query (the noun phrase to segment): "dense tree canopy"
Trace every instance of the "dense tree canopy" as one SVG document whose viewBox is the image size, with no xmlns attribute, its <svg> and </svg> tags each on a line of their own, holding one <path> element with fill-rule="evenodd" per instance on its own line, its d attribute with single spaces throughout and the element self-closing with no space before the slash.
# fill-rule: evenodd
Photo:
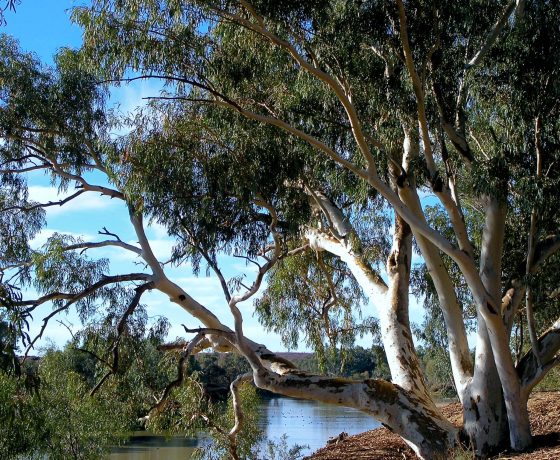
<svg viewBox="0 0 560 460">
<path fill-rule="evenodd" d="M 533 387 L 559 362 L 560 334 L 557 263 L 560 244 L 558 202 L 560 36 L 556 23 L 560 6 L 548 0 L 450 3 L 442 1 L 256 1 L 94 0 L 91 6 L 74 10 L 74 18 L 84 29 L 84 47 L 79 52 L 61 51 L 55 69 L 47 69 L 5 36 L 1 44 L 0 124 L 2 165 L 1 262 L 3 318 L 20 335 L 25 333 L 25 320 L 40 305 L 51 302 L 54 315 L 75 305 L 94 344 L 96 336 L 111 344 L 99 357 L 106 368 L 99 387 L 120 373 L 127 341 L 134 343 L 147 329 L 142 296 L 151 289 L 160 291 L 203 324 L 188 341 L 169 346 L 183 350 L 181 360 L 206 348 L 238 353 L 247 360 L 252 371 L 241 378 L 276 393 L 354 407 L 367 412 L 401 435 L 424 458 L 437 458 L 466 438 L 481 457 L 504 445 L 521 451 L 531 443 L 526 401 Z M 240 303 L 252 299 L 264 327 L 280 332 L 286 345 L 294 346 L 303 339 L 325 359 L 330 351 L 348 349 L 358 335 L 371 331 L 384 345 L 392 380 L 351 380 L 307 373 L 244 335 Z M 138 243 L 128 243 L 103 227 L 96 243 L 57 233 L 39 250 L 30 249 L 29 240 L 45 225 L 43 209 L 94 192 L 124 203 Z M 447 348 L 454 386 L 464 410 L 463 437 L 440 412 L 429 392 L 413 341 L 409 313 L 409 291 L 423 295 L 427 314 L 421 333 L 423 341 Z M 167 276 L 165 262 L 156 259 L 145 231 L 144 220 L 160 222 L 176 242 L 171 262 L 215 272 L 235 321 L 234 330 Z M 110 131 L 124 123 L 104 105 L 109 84 L 152 78 L 162 86 L 146 107 L 126 120 L 130 133 L 116 137 Z M 72 195 L 58 203 L 32 203 L 27 196 L 26 174 L 37 169 L 50 174 L 54 186 Z M 96 247 L 114 246 L 135 254 L 146 264 L 136 273 L 110 273 L 108 261 L 94 257 Z M 239 256 L 257 268 L 253 279 L 225 277 L 219 255 Z M 235 447 L 241 411 L 234 397 L 235 426 L 226 437 Z M 37 299 L 22 298 L 19 289 L 32 286 L 38 291 Z M 473 357 L 466 338 L 470 330 L 477 347 Z M 424 257 L 421 266 L 411 265 L 415 250 Z"/>
</svg>

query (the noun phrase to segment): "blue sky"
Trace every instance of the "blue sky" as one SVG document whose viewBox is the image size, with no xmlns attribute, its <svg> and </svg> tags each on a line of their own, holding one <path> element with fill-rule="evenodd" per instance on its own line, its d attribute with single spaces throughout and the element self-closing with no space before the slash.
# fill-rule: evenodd
<svg viewBox="0 0 560 460">
<path fill-rule="evenodd" d="M 6 11 L 7 25 L 3 27 L 3 32 L 13 36 L 19 40 L 23 50 L 35 52 L 44 63 L 51 64 L 53 55 L 62 47 L 79 47 L 81 43 L 81 29 L 70 22 L 70 7 L 84 5 L 84 1 L 38 0 L 23 0 L 16 12 Z M 118 201 L 87 193 L 63 207 L 50 207 L 47 212 L 47 227 L 36 239 L 33 244 L 37 248 L 54 232 L 69 233 L 89 241 L 100 240 L 97 232 L 105 226 L 112 232 L 118 233 L 123 240 L 134 243 L 135 239 L 123 205 Z M 205 277 L 195 278 L 188 265 L 180 268 L 171 268 L 167 271 L 171 278 L 182 286 L 197 300 L 214 311 L 225 323 L 232 327 L 231 315 L 221 293 L 220 285 L 215 277 Z M 170 340 L 182 334 L 182 322 L 192 328 L 200 325 L 164 296 L 153 292 L 146 295 L 143 300 L 148 306 L 148 314 L 155 319 L 159 314 L 168 317 L 172 326 L 169 336 Z M 121 112 L 127 112 L 142 104 L 142 97 L 158 94 L 158 87 L 148 82 L 138 82 L 132 85 L 119 87 L 112 92 L 111 104 L 119 104 Z M 247 302 L 242 306 L 246 335 L 252 339 L 265 344 L 272 350 L 283 350 L 278 336 L 265 331 L 252 316 L 252 302 Z M 112 272 L 138 271 L 137 259 L 125 251 L 117 248 L 108 248 L 95 253 L 110 259 Z M 61 199 L 42 174 L 38 173 L 31 176 L 29 184 L 32 198 L 42 202 Z M 155 251 L 161 261 L 168 260 L 173 242 L 168 238 L 164 228 L 155 224 L 149 227 L 148 233 Z M 61 347 L 70 337 L 70 332 L 58 323 L 52 321 L 39 345 L 44 345 L 50 340 Z M 222 257 L 224 271 L 228 277 L 244 272 L 251 278 L 251 269 L 238 259 Z M 32 336 L 39 330 L 42 317 L 50 312 L 50 305 L 44 305 L 36 313 L 30 331 Z M 74 313 L 60 318 L 76 332 L 81 323 Z M 420 321 L 422 308 L 413 300 L 411 306 L 414 321 Z M 358 343 L 368 347 L 372 342 L 366 337 Z M 375 309 L 371 307 L 364 310 L 364 316 Z"/>
</svg>

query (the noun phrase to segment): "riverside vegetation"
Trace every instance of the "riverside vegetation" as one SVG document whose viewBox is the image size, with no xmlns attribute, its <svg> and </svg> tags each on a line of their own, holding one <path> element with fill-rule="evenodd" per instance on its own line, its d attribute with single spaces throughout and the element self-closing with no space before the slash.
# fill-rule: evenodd
<svg viewBox="0 0 560 460">
<path fill-rule="evenodd" d="M 7 36 L 0 38 L 0 273 L 3 321 L 26 355 L 57 316 L 74 308 L 80 317 L 83 348 L 98 361 L 92 398 L 114 390 L 124 400 L 128 390 L 119 388 L 129 353 L 149 329 L 164 330 L 165 320 L 148 321 L 147 292 L 157 292 L 192 319 L 185 327 L 186 340 L 167 344 L 176 371 L 143 419 L 145 423 L 164 423 L 168 408 L 185 424 L 200 412 L 199 386 L 185 370 L 190 356 L 209 350 L 239 354 L 251 368 L 232 382 L 230 423 L 223 433 L 225 454 L 237 459 L 247 454 L 245 440 L 254 428 L 249 415 L 243 416 L 242 388 L 244 381 L 274 393 L 356 408 L 371 415 L 402 437 L 421 459 L 446 458 L 450 450 L 467 446 L 481 459 L 505 448 L 524 452 L 533 441 L 527 404 L 531 392 L 560 362 L 559 230 L 560 148 L 560 32 L 557 26 L 560 4 L 549 0 L 449 1 L 437 0 L 275 1 L 185 0 L 95 0 L 72 11 L 73 20 L 83 28 L 83 44 L 79 50 L 61 49 L 49 68 Z M 361 334 L 380 337 L 391 379 L 363 375 L 350 378 L 303 369 L 247 336 L 243 323 L 249 309 L 267 330 L 277 332 L 289 348 L 305 342 L 325 365 L 337 353 L 344 354 Z M 46 226 L 45 209 L 95 194 L 119 204 L 127 236 L 110 228 L 113 217 L 91 214 L 96 238 L 86 240 L 65 228 L 51 235 L 40 248 L 29 244 Z M 189 286 L 173 276 L 172 267 L 187 267 L 196 273 L 212 272 L 222 287 L 224 311 L 198 302 Z M 132 84 L 147 79 L 155 88 L 146 105 L 129 115 L 108 108 L 107 98 L 112 85 Z M 463 424 L 455 427 L 436 404 L 425 372 L 449 375 L 461 406 Z M 149 223 L 158 223 L 175 243 L 171 260 L 159 260 L 146 230 Z M 46 202 L 29 199 L 29 180 L 44 172 L 61 200 Z M 116 270 L 105 253 L 122 250 L 138 263 L 131 269 Z M 410 293 L 423 301 L 425 320 L 416 331 L 410 319 Z M 232 273 L 224 263 L 230 256 L 244 261 L 254 269 Z M 29 319 L 46 311 L 39 335 L 29 337 Z M 168 397 L 178 391 L 185 400 L 176 408 Z M 420 335 L 423 350 L 414 344 L 413 333 Z M 207 424 L 221 418 L 210 414 Z"/>
</svg>

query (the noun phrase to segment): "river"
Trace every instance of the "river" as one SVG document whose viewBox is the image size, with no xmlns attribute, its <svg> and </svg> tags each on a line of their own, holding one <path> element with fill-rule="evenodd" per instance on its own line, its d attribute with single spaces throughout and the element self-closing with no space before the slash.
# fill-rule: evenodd
<svg viewBox="0 0 560 460">
<path fill-rule="evenodd" d="M 351 435 L 379 427 L 379 423 L 372 418 L 357 410 L 319 403 L 314 401 L 299 400 L 290 398 L 268 398 L 262 400 L 260 408 L 261 412 L 261 423 L 267 438 L 277 441 L 285 433 L 288 437 L 288 445 L 298 444 L 310 446 L 304 453 L 310 453 L 325 445 L 328 439 L 335 436 L 344 431 Z M 109 460 L 188 460 L 193 450 L 201 440 L 176 436 L 169 440 L 146 433 L 138 433 L 124 446 L 115 448 L 109 457 Z"/>
</svg>

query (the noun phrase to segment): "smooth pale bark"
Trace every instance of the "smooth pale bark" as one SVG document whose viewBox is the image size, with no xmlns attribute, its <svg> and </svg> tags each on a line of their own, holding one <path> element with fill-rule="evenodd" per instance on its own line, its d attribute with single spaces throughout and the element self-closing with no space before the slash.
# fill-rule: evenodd
<svg viewBox="0 0 560 460">
<path fill-rule="evenodd" d="M 409 322 L 409 299 L 410 271 L 412 256 L 412 234 L 408 225 L 399 215 L 395 216 L 395 229 L 393 235 L 393 245 L 387 261 L 388 287 L 378 274 L 374 271 L 362 255 L 356 234 L 348 221 L 340 210 L 321 192 L 307 189 L 306 191 L 316 203 L 328 220 L 331 236 L 319 231 L 309 231 L 307 236 L 311 246 L 317 250 L 326 250 L 338 256 L 346 262 L 352 273 L 362 288 L 368 295 L 371 301 L 377 304 L 378 315 L 380 320 L 381 334 L 390 369 L 393 382 L 421 397 L 428 405 L 435 406 L 426 387 L 414 345 Z M 376 300 L 382 295 L 381 301 Z"/>
<path fill-rule="evenodd" d="M 479 328 L 486 326 L 497 370 L 502 387 L 509 426 L 510 446 L 516 450 L 523 450 L 531 444 L 531 436 L 528 412 L 526 402 L 522 397 L 520 382 L 514 366 L 509 347 L 509 338 L 500 313 L 495 306 L 500 305 L 501 275 L 501 260 L 503 252 L 503 243 L 505 228 L 505 207 L 499 203 L 496 197 L 486 197 L 486 217 L 482 240 L 480 263 L 480 276 L 485 288 L 488 298 L 482 298 L 486 305 L 480 305 L 480 300 L 476 298 L 481 318 L 479 318 Z"/>
<path fill-rule="evenodd" d="M 444 265 L 438 248 L 426 238 L 420 234 L 415 234 L 416 240 L 436 290 L 444 318 L 448 340 L 450 358 L 455 386 L 461 401 L 465 398 L 465 390 L 473 375 L 473 366 L 468 345 L 467 336 L 461 308 L 459 304 L 453 283 Z M 410 170 L 410 165 L 418 153 L 418 142 L 415 136 L 415 131 L 405 127 L 404 132 L 405 136 L 403 146 L 404 153 L 402 167 L 407 176 L 406 180 L 401 183 L 398 191 L 401 201 L 412 210 L 419 219 L 425 220 L 420 201 L 414 185 L 413 171 Z"/>
<path fill-rule="evenodd" d="M 408 225 L 400 231 L 396 230 L 399 235 L 395 237 L 394 245 L 388 261 L 389 279 L 389 287 L 364 259 L 360 252 L 351 248 L 349 243 L 342 242 L 328 235 L 315 231 L 308 231 L 307 236 L 312 248 L 319 250 L 324 250 L 340 257 L 344 261 L 370 300 L 376 305 L 380 321 L 382 340 L 389 365 L 393 382 L 408 390 L 421 394 L 424 399 L 429 400 L 416 354 L 408 321 L 408 285 L 406 281 L 409 276 L 409 269 L 405 263 L 406 258 L 409 264 L 412 256 L 411 241 L 411 235 Z M 403 245 L 403 239 L 408 240 Z"/>
<path fill-rule="evenodd" d="M 462 402 L 464 430 L 476 454 L 480 456 L 484 456 L 507 443 L 507 416 L 503 398 L 502 387 L 494 360 L 488 333 L 482 315 L 478 314 L 478 324 L 474 376 L 465 389 Z"/>
</svg>

